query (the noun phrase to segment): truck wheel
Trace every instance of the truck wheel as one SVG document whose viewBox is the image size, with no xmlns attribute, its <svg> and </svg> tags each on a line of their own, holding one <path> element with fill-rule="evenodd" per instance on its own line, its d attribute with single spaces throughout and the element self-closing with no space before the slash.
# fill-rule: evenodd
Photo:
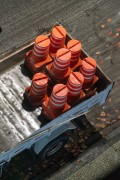
<svg viewBox="0 0 120 180">
<path fill-rule="evenodd" d="M 46 160 L 53 156 L 54 155 L 63 148 L 66 143 L 67 143 L 68 139 L 68 137 L 64 135 L 60 136 L 56 138 L 47 144 L 44 148 L 39 154 L 39 156 L 41 159 L 42 160 Z"/>
</svg>

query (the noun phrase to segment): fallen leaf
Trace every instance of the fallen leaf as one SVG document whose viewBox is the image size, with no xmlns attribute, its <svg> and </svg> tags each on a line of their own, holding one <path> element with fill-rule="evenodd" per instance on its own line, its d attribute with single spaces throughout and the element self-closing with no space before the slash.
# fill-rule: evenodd
<svg viewBox="0 0 120 180">
<path fill-rule="evenodd" d="M 115 120 L 111 120 L 111 124 L 112 123 L 116 122 L 116 118 Z"/>
<path fill-rule="evenodd" d="M 119 115 L 117 117 L 120 121 L 120 115 Z"/>
<path fill-rule="evenodd" d="M 100 120 L 104 122 L 106 121 L 106 118 L 101 118 Z"/>
<path fill-rule="evenodd" d="M 112 32 L 108 32 L 108 35 L 112 36 L 114 34 Z"/>
<path fill-rule="evenodd" d="M 100 120 L 102 118 L 98 117 L 97 119 Z"/>
<path fill-rule="evenodd" d="M 118 113 L 118 109 L 116 109 L 115 112 Z"/>
<path fill-rule="evenodd" d="M 106 117 L 106 114 L 103 110 L 100 115 L 102 117 Z"/>
<path fill-rule="evenodd" d="M 107 100 L 110 102 L 113 100 L 110 98 Z"/>
<path fill-rule="evenodd" d="M 118 28 L 117 27 L 116 32 L 120 32 L 120 28 Z"/>
<path fill-rule="evenodd" d="M 108 124 L 111 124 L 111 121 L 108 120 L 104 123 Z"/>
<path fill-rule="evenodd" d="M 101 52 L 96 52 L 96 55 L 99 55 L 100 53 Z"/>
<path fill-rule="evenodd" d="M 113 37 L 118 37 L 120 34 L 119 33 L 117 33 L 113 35 L 115 36 Z"/>
<path fill-rule="evenodd" d="M 110 18 L 106 20 L 108 21 L 106 22 L 110 23 L 112 19 Z"/>
<path fill-rule="evenodd" d="M 111 117 L 111 114 L 107 113 L 107 116 Z"/>
<path fill-rule="evenodd" d="M 97 128 L 105 128 L 106 125 L 104 124 L 99 124 L 99 123 L 95 125 Z"/>
<path fill-rule="evenodd" d="M 80 160 L 75 161 L 78 163 L 80 163 Z"/>
<path fill-rule="evenodd" d="M 105 28 L 105 24 L 102 24 L 101 27 L 102 28 L 104 29 Z"/>
<path fill-rule="evenodd" d="M 118 48 L 120 48 L 120 42 L 117 43 Z"/>
<path fill-rule="evenodd" d="M 91 125 L 94 126 L 94 122 L 90 122 Z"/>
</svg>

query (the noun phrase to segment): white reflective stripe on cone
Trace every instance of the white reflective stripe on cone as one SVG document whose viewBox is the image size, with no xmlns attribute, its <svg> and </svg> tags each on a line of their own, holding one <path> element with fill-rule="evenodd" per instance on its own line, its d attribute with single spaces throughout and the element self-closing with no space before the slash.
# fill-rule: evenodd
<svg viewBox="0 0 120 180">
<path fill-rule="evenodd" d="M 84 66 L 80 66 L 82 67 L 84 71 L 92 72 L 96 70 L 96 68 L 93 68 L 92 70 L 84 68 Z"/>
<path fill-rule="evenodd" d="M 66 103 L 66 102 L 62 104 L 58 104 L 54 103 L 50 98 L 50 103 L 51 103 L 55 106 L 60 107 L 64 106 Z"/>
<path fill-rule="evenodd" d="M 56 99 L 60 99 L 58 98 L 64 99 L 68 96 L 67 95 L 63 96 L 58 96 L 54 93 L 52 93 L 51 97 L 52 96 Z"/>
<path fill-rule="evenodd" d="M 43 50 L 49 47 L 49 46 L 42 47 L 40 46 L 36 43 L 35 42 L 35 46 L 39 49 L 43 49 Z"/>
<path fill-rule="evenodd" d="M 91 80 L 95 77 L 93 76 L 91 77 L 84 77 L 85 80 Z"/>
<path fill-rule="evenodd" d="M 69 60 L 66 64 L 66 61 L 64 64 L 64 62 L 60 64 L 59 65 L 58 61 L 54 61 L 54 64 L 59 67 L 67 67 L 65 66 L 69 67 L 70 63 Z"/>
<path fill-rule="evenodd" d="M 67 98 L 63 100 L 57 100 L 52 97 L 51 96 L 51 100 L 55 103 L 57 103 L 61 104 L 66 102 Z"/>
<path fill-rule="evenodd" d="M 35 89 L 33 85 L 31 88 L 33 92 L 34 91 L 40 93 L 43 91 L 46 91 L 46 87 L 43 89 Z"/>
<path fill-rule="evenodd" d="M 37 53 L 33 50 L 34 55 L 38 57 L 48 57 L 45 55 L 46 56 L 42 56 L 38 54 L 35 54 Z"/>
<path fill-rule="evenodd" d="M 75 90 L 75 91 L 78 90 L 78 92 L 81 88 L 82 90 L 82 84 L 81 87 L 71 87 L 71 85 L 69 84 L 67 84 L 68 89 Z"/>
<path fill-rule="evenodd" d="M 58 68 L 53 62 L 53 67 L 56 69 L 61 71 L 69 69 L 67 68 L 69 67 L 63 68 Z"/>
<path fill-rule="evenodd" d="M 40 86 L 38 85 L 33 81 L 32 84 L 37 88 L 42 88 L 47 86 L 47 83 L 41 86 L 40 84 Z"/>
<path fill-rule="evenodd" d="M 44 51 L 40 49 L 39 51 L 35 46 L 34 49 L 34 50 L 39 53 L 42 54 L 50 52 L 49 51 L 49 49 L 45 49 Z"/>
<path fill-rule="evenodd" d="M 88 73 L 83 71 L 82 68 L 80 68 L 80 72 L 85 76 L 91 76 L 95 74 L 95 72 L 89 73 L 91 72 Z"/>
<path fill-rule="evenodd" d="M 69 90 L 67 91 L 73 95 L 74 94 L 75 95 L 79 95 L 81 91 L 81 90 L 78 92 L 73 92 Z"/>
<path fill-rule="evenodd" d="M 72 85 L 73 86 L 78 86 L 76 87 L 81 86 L 82 86 L 82 83 L 80 79 L 79 82 L 81 83 L 77 84 L 72 83 L 70 79 L 68 79 L 68 83 Z"/>
<path fill-rule="evenodd" d="M 64 43 L 63 39 L 62 41 L 56 41 L 51 37 L 50 39 L 52 44 L 52 42 L 55 44 L 60 44 Z"/>
</svg>

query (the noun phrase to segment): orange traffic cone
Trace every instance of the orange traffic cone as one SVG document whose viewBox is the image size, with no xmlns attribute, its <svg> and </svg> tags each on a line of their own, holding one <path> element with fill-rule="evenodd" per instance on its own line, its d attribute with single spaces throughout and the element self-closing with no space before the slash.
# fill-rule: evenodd
<svg viewBox="0 0 120 180">
<path fill-rule="evenodd" d="M 67 85 L 68 91 L 68 95 L 67 100 L 68 104 L 72 105 L 76 102 L 78 101 L 85 96 L 84 92 L 82 90 L 83 83 L 84 81 L 84 77 L 81 73 L 77 72 L 72 72 L 70 75 L 66 85 Z"/>
<path fill-rule="evenodd" d="M 34 49 L 26 53 L 25 60 L 25 64 L 29 70 L 30 70 L 32 74 L 34 74 L 40 70 L 44 67 L 51 62 L 52 62 L 52 60 L 49 54 L 49 51 L 50 41 L 49 37 L 44 35 L 41 35 L 36 38 L 35 43 L 33 48 Z"/>
<path fill-rule="evenodd" d="M 71 54 L 70 66 L 72 70 L 74 70 L 78 68 L 79 67 L 80 67 L 82 60 L 80 59 L 81 45 L 80 41 L 73 39 L 71 40 L 67 43 L 67 48 L 70 50 Z"/>
<path fill-rule="evenodd" d="M 37 106 L 41 105 L 43 101 L 44 101 L 47 96 L 46 94 L 48 81 L 48 77 L 43 73 L 36 73 L 33 78 L 32 81 L 31 86 L 27 87 L 25 91 L 26 94 L 29 101 L 31 105 L 36 106 Z"/>
<path fill-rule="evenodd" d="M 50 40 L 51 41 L 50 48 L 50 53 L 52 57 L 54 57 L 56 52 L 57 52 L 57 50 L 64 47 L 66 35 L 66 30 L 61 26 L 55 26 L 52 30 Z"/>
<path fill-rule="evenodd" d="M 64 112 L 70 108 L 70 107 L 67 103 L 67 96 L 68 90 L 66 86 L 67 85 L 62 84 L 58 84 L 54 86 L 53 89 L 52 93 L 50 97 L 51 98 L 47 98 L 46 101 L 43 102 L 43 107 L 42 105 L 43 111 L 42 109 L 42 114 L 47 117 L 47 118 L 52 120 L 53 119 L 57 117 Z"/>
<path fill-rule="evenodd" d="M 90 88 L 93 83 L 96 70 L 96 61 L 93 59 L 89 57 L 85 58 L 82 62 L 80 69 L 80 72 L 83 74 L 84 78 L 84 85 L 83 85 L 85 89 Z"/>
<path fill-rule="evenodd" d="M 47 72 L 53 81 L 53 82 L 57 83 L 60 83 L 65 82 L 68 78 L 70 74 L 71 70 L 69 66 L 70 66 L 71 53 L 68 49 L 62 48 L 58 50 L 56 54 L 56 56 L 53 62 L 54 63 L 49 64 L 46 68 Z"/>
</svg>

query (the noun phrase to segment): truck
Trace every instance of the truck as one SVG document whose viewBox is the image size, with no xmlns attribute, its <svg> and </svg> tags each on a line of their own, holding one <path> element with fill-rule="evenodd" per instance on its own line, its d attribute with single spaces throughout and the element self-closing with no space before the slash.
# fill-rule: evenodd
<svg viewBox="0 0 120 180">
<path fill-rule="evenodd" d="M 76 104 L 67 111 L 62 114 L 58 117 L 49 122 L 45 123 L 45 119 L 40 116 L 42 108 L 40 107 L 33 110 L 29 111 L 24 108 L 23 100 L 23 96 L 25 88 L 32 82 L 28 75 L 29 74 L 28 70 L 24 67 L 24 63 L 25 53 L 29 50 L 31 50 L 34 44 L 34 41 L 30 41 L 21 47 L 3 55 L 0 61 L 0 72 L 1 76 L 0 81 L 0 116 L 0 134 L 1 138 L 0 143 L 0 176 L 2 176 L 3 170 L 10 161 L 14 157 L 26 149 L 30 150 L 32 152 L 37 155 L 43 160 L 48 158 L 56 153 L 66 144 L 67 140 L 66 132 L 75 130 L 77 127 L 77 122 L 81 122 L 81 117 L 91 110 L 95 107 L 103 104 L 106 100 L 112 88 L 114 83 L 105 75 L 97 64 L 96 75 L 100 78 L 96 84 L 96 89 L 95 93 L 90 94 L 83 100 Z M 83 59 L 90 56 L 82 49 L 81 51 L 80 58 Z M 66 43 L 73 38 L 67 33 L 66 39 Z M 50 35 L 50 33 L 46 32 L 44 34 Z"/>
</svg>

